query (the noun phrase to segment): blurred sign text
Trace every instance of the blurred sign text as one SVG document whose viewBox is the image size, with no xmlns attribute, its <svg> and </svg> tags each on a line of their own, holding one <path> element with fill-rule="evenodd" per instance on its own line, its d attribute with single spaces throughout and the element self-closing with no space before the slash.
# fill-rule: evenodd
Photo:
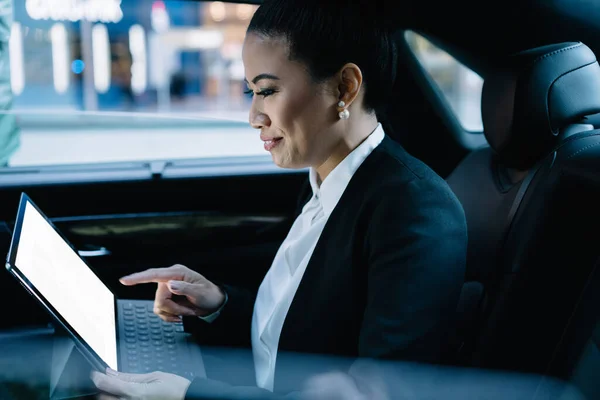
<svg viewBox="0 0 600 400">
<path fill-rule="evenodd" d="M 121 0 L 26 0 L 26 9 L 27 13 L 32 19 L 39 20 L 71 21 L 74 22 L 84 20 L 92 22 L 117 23 L 123 18 L 123 12 L 121 8 Z"/>
</svg>

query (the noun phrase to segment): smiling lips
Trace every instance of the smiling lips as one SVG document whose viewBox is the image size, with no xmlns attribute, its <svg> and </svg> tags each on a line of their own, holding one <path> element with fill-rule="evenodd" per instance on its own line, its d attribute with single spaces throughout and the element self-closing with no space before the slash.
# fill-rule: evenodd
<svg viewBox="0 0 600 400">
<path fill-rule="evenodd" d="M 264 147 L 266 151 L 270 151 L 274 148 L 281 142 L 283 138 L 282 137 L 276 138 L 266 138 L 261 136 L 261 141 L 262 139 L 264 143 Z"/>
</svg>

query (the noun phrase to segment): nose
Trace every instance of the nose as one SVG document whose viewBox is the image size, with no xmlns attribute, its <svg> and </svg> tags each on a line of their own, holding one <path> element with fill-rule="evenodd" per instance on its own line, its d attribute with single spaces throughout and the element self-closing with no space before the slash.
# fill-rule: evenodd
<svg viewBox="0 0 600 400">
<path fill-rule="evenodd" d="M 255 102 L 253 102 L 250 110 L 249 117 L 249 122 L 252 127 L 256 129 L 261 129 L 270 126 L 271 121 L 267 115 L 259 110 L 256 106 Z"/>
</svg>

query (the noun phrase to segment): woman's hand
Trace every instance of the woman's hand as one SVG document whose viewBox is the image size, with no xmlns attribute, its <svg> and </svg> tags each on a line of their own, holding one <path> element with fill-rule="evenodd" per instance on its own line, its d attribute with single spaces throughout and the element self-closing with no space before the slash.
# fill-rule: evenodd
<svg viewBox="0 0 600 400">
<path fill-rule="evenodd" d="M 172 374 L 161 372 L 154 372 L 147 374 L 132 374 L 122 373 L 107 369 L 105 374 L 96 371 L 92 372 L 91 378 L 97 388 L 103 392 L 98 398 L 107 399 L 164 400 L 184 400 L 188 388 L 191 383 L 188 379 Z"/>
<path fill-rule="evenodd" d="M 158 283 L 155 297 L 154 312 L 162 319 L 169 322 L 179 322 L 182 316 L 206 316 L 218 310 L 225 301 L 225 294 L 221 289 L 198 273 L 182 265 L 176 265 L 166 268 L 150 269 L 121 278 L 120 283 L 129 286 L 146 283 Z"/>
<path fill-rule="evenodd" d="M 307 380 L 301 393 L 301 400 L 390 400 L 387 390 L 381 379 L 373 376 L 361 377 L 358 378 L 342 372 L 331 372 L 314 376 Z"/>
</svg>

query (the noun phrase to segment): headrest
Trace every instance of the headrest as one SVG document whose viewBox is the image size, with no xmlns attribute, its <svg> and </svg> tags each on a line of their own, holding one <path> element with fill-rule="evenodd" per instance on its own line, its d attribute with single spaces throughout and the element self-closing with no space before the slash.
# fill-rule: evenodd
<svg viewBox="0 0 600 400">
<path fill-rule="evenodd" d="M 581 121 L 584 116 L 600 113 L 600 67 L 593 52 L 585 45 L 579 42 L 569 42 L 544 46 L 516 53 L 504 60 L 494 74 L 485 77 L 482 96 L 482 115 L 485 134 L 489 144 L 494 149 L 505 166 L 522 170 L 529 169 L 541 158 L 549 152 L 559 139 L 560 132 L 569 125 Z"/>
</svg>

